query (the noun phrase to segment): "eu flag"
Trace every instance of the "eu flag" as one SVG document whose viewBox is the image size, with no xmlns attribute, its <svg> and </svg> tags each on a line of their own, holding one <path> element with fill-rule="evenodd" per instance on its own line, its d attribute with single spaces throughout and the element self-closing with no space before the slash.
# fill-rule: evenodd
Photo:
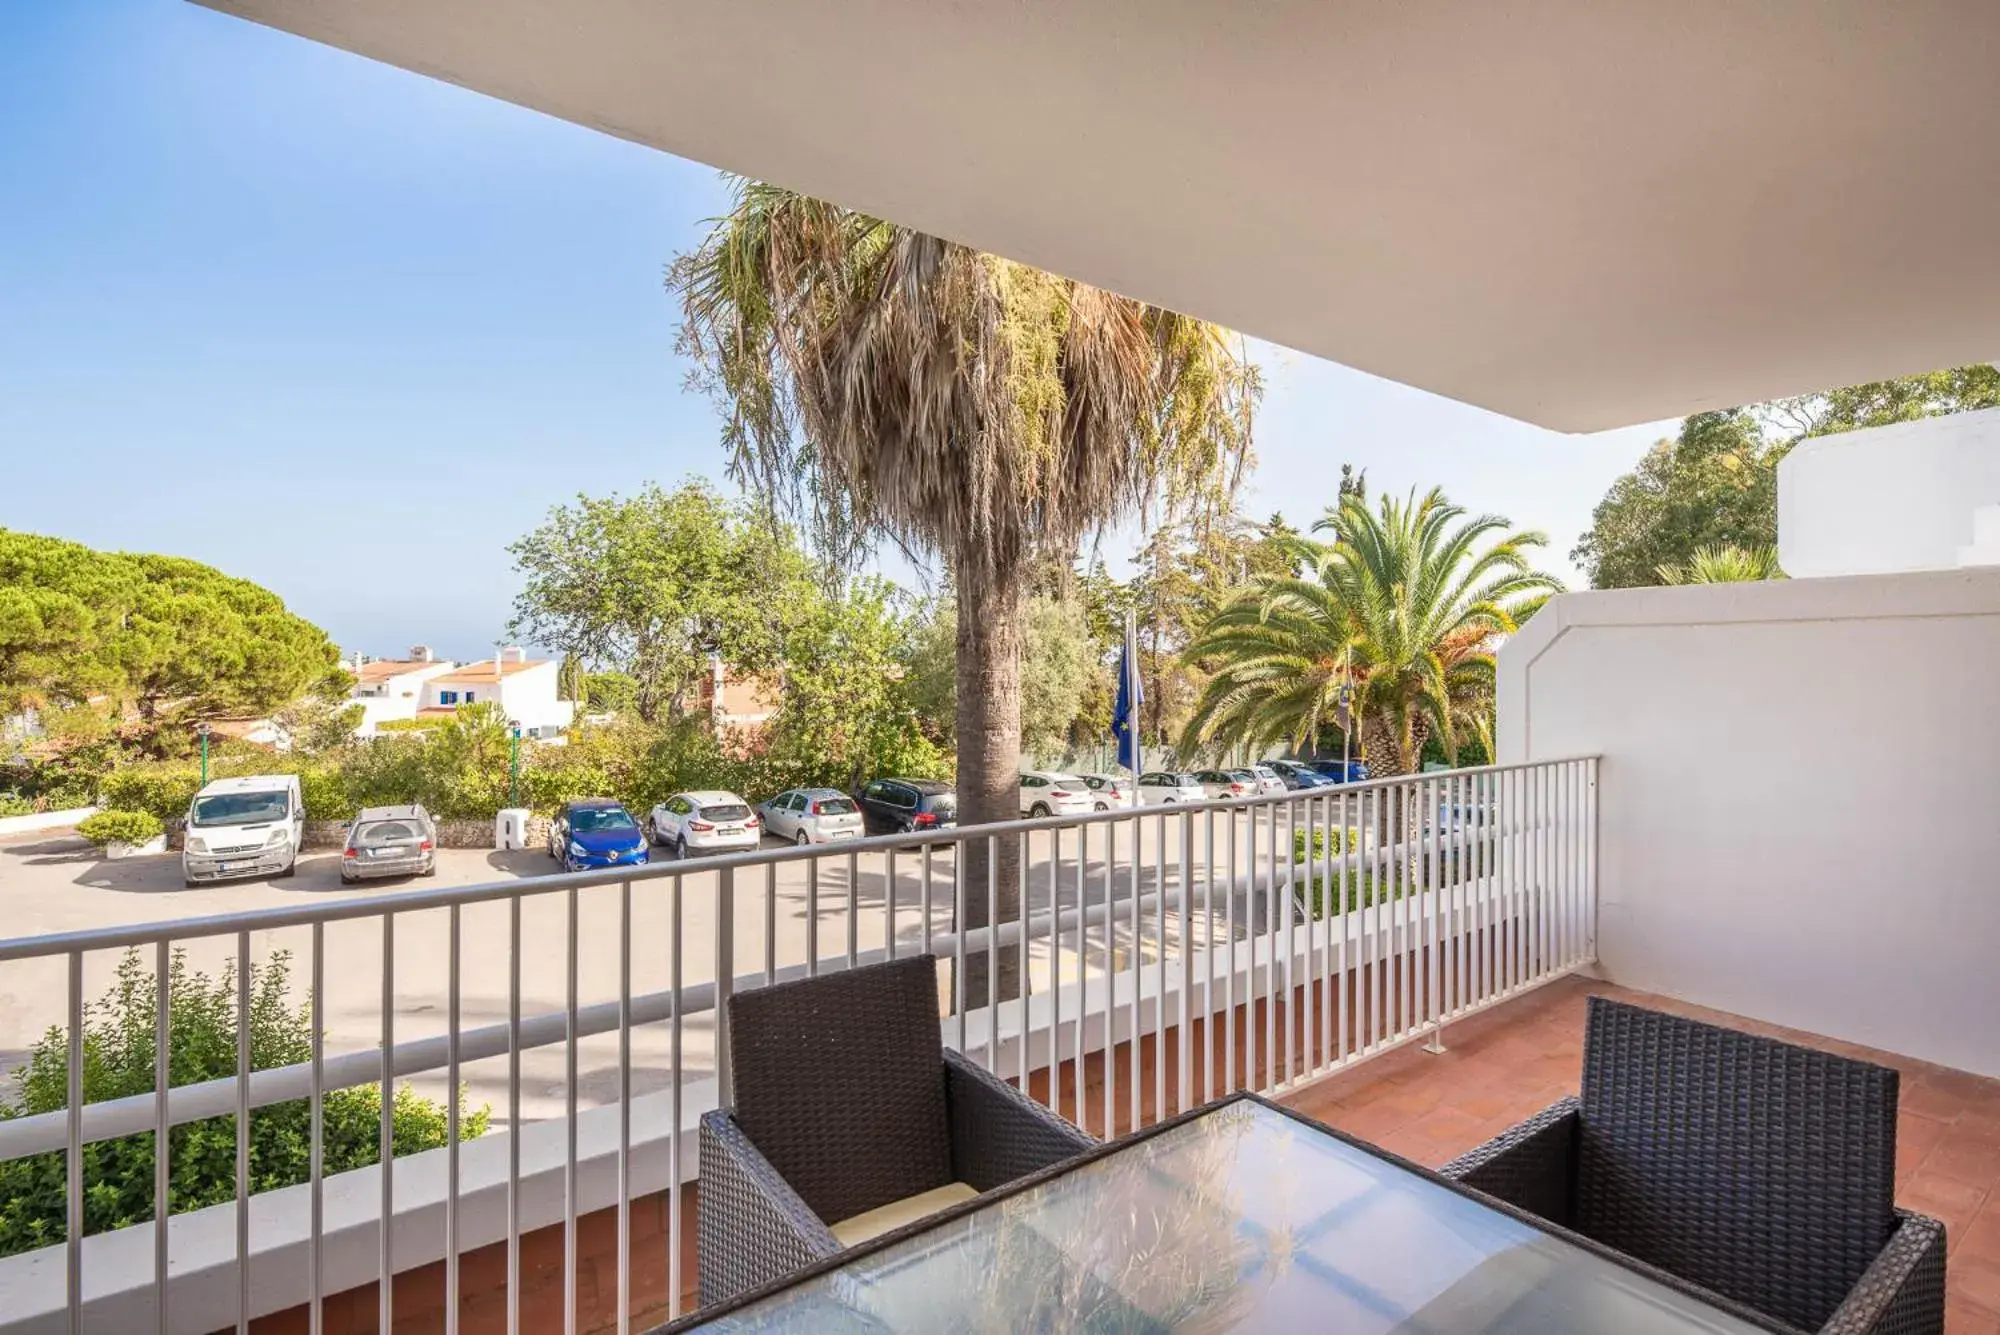
<svg viewBox="0 0 2000 1335">
<path fill-rule="evenodd" d="M 1137 776 L 1140 762 L 1138 732 L 1143 694 L 1130 624 L 1121 651 L 1118 686 L 1112 721 L 1112 730 L 1117 742 L 1117 761 Z"/>
</svg>

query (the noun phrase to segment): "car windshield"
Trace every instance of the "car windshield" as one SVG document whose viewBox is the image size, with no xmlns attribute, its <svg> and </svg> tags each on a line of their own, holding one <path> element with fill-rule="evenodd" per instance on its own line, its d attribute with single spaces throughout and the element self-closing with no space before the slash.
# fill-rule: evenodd
<svg viewBox="0 0 2000 1335">
<path fill-rule="evenodd" d="M 635 829 L 636 825 L 632 817 L 621 807 L 575 809 L 571 812 L 569 824 L 573 832 L 617 831 Z"/>
<path fill-rule="evenodd" d="M 844 796 L 814 798 L 811 809 L 814 814 L 825 815 L 841 815 L 852 814 L 856 809 L 854 803 Z"/>
<path fill-rule="evenodd" d="M 1249 770 L 1237 770 L 1228 772 L 1228 777 L 1239 782 L 1255 782 L 1257 776 Z"/>
<path fill-rule="evenodd" d="M 750 814 L 749 808 L 745 805 L 733 803 L 723 803 L 699 808 L 699 814 L 708 819 L 720 821 L 732 821 L 746 819 Z"/>
<path fill-rule="evenodd" d="M 352 841 L 357 845 L 376 843 L 405 842 L 419 837 L 417 831 L 408 823 L 401 821 L 386 820 L 369 823 L 356 828 Z"/>
<path fill-rule="evenodd" d="M 284 791 L 229 793 L 197 798 L 193 807 L 192 823 L 198 826 L 236 826 L 283 820 L 288 813 L 288 797 Z"/>
</svg>

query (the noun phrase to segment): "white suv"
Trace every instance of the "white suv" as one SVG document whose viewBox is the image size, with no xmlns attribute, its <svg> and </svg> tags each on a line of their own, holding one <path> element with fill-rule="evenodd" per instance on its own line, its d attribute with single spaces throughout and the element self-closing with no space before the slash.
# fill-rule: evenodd
<svg viewBox="0 0 2000 1335">
<path fill-rule="evenodd" d="M 759 847 L 762 823 L 746 801 L 736 794 L 718 790 L 683 792 L 654 807 L 647 821 L 646 834 L 651 843 L 671 848 L 681 858 L 697 852 L 749 851 Z"/>
<path fill-rule="evenodd" d="M 1096 798 L 1080 776 L 1051 772 L 1028 772 L 1021 775 L 1019 790 L 1019 810 L 1023 816 L 1040 818 L 1055 815 L 1074 815 L 1090 813 L 1095 809 Z"/>
</svg>

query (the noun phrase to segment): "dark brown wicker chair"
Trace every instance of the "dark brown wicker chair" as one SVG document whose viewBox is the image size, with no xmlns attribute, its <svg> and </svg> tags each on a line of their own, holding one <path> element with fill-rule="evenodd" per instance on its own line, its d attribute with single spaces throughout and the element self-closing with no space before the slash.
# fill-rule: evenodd
<svg viewBox="0 0 2000 1335">
<path fill-rule="evenodd" d="M 834 1225 L 957 1183 L 984 1192 L 1079 1153 L 1096 1142 L 1074 1126 L 941 1043 L 935 956 L 922 955 L 732 995 L 728 1012 L 734 1107 L 705 1114 L 699 1130 L 699 1291 L 704 1306 L 781 1276 L 841 1249 Z"/>
<path fill-rule="evenodd" d="M 1941 1335 L 1944 1309 L 1945 1231 L 1941 1222 L 1893 1207 L 1898 1079 L 1894 1070 L 1592 996 L 1588 1010 L 1581 1091 L 1443 1168 L 1443 1174 L 1802 1331 L 1858 1335 Z"/>
</svg>

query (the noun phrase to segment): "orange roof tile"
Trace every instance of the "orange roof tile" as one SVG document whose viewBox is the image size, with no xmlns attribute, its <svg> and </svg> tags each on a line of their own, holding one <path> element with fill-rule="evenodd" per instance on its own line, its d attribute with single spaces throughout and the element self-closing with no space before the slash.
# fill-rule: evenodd
<svg viewBox="0 0 2000 1335">
<path fill-rule="evenodd" d="M 418 660 L 373 660 L 364 663 L 356 675 L 359 682 L 366 683 L 381 681 L 404 673 L 441 665 L 432 661 Z"/>
<path fill-rule="evenodd" d="M 429 680 L 434 684 L 447 685 L 466 683 L 473 684 L 496 681 L 495 664 L 489 659 L 476 664 L 470 664 Z M 529 660 L 520 662 L 509 662 L 501 665 L 504 675 L 513 675 L 524 670 L 545 665 L 553 660 Z"/>
</svg>

